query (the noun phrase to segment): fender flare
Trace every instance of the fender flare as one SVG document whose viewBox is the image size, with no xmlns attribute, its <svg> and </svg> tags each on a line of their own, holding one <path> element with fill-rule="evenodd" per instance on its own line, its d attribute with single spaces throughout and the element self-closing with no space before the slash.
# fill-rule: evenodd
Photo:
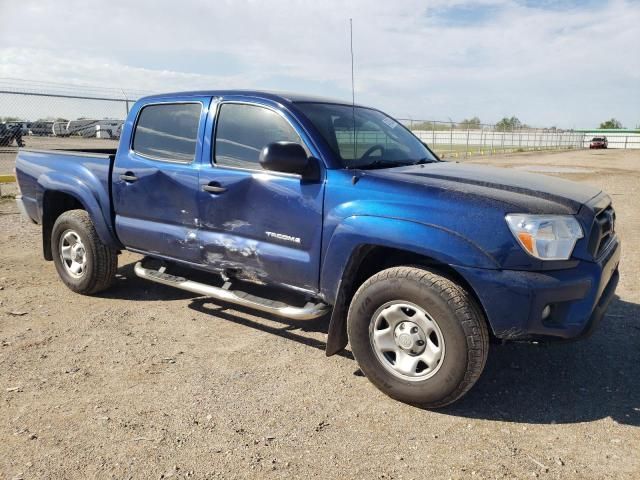
<svg viewBox="0 0 640 480">
<path fill-rule="evenodd" d="M 66 194 L 76 199 L 88 213 L 95 227 L 100 240 L 106 245 L 117 248 L 121 247 L 110 226 L 110 203 L 108 199 L 108 192 L 102 192 L 107 195 L 107 199 L 99 199 L 99 189 L 103 190 L 102 185 L 89 185 L 75 176 L 63 173 L 50 171 L 38 177 L 37 203 L 39 207 L 39 218 L 44 219 L 44 201 L 46 192 L 54 192 Z"/>
<path fill-rule="evenodd" d="M 496 259 L 471 240 L 441 226 L 389 217 L 365 216 L 353 216 L 343 219 L 334 231 L 325 253 L 321 273 L 320 289 L 324 298 L 334 305 L 328 332 L 326 355 L 330 356 L 340 351 L 347 345 L 346 320 L 350 300 L 348 293 L 353 287 L 351 282 L 354 272 L 358 269 L 367 247 L 386 247 L 410 252 L 449 266 L 458 265 L 492 269 L 498 269 L 499 265 Z"/>
</svg>

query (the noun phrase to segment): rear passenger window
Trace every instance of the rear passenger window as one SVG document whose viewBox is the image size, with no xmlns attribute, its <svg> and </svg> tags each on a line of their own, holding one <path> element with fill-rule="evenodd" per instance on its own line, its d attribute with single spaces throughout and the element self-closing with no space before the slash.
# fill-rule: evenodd
<svg viewBox="0 0 640 480">
<path fill-rule="evenodd" d="M 182 103 L 180 104 L 165 104 L 151 105 L 144 107 L 140 113 L 134 134 L 133 149 L 136 153 L 164 160 L 188 163 L 194 161 L 198 134 L 198 129 L 202 107 L 201 103 Z"/>
<path fill-rule="evenodd" d="M 271 143 L 285 141 L 303 144 L 298 134 L 288 122 L 277 113 L 267 108 L 251 105 L 227 103 L 221 105 L 217 123 L 215 142 L 215 161 L 217 165 L 251 169 L 261 169 L 259 162 L 259 154 L 264 147 Z"/>
</svg>

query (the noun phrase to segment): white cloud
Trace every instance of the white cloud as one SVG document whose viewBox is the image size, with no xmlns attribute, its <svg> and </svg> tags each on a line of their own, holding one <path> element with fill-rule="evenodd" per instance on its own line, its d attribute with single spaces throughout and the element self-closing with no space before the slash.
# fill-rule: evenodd
<svg viewBox="0 0 640 480">
<path fill-rule="evenodd" d="M 369 1 L 229 1 L 183 0 L 179 2 L 70 1 L 64 4 L 47 0 L 28 0 L 3 5 L 3 17 L 21 20 L 4 23 L 0 36 L 0 76 L 106 85 L 128 89 L 167 90 L 198 88 L 262 88 L 290 90 L 350 98 L 350 81 L 348 17 L 354 17 L 357 99 L 403 117 L 453 119 L 477 115 L 489 122 L 514 113 L 530 125 L 591 126 L 613 115 L 631 127 L 640 122 L 640 56 L 636 53 L 640 31 L 640 3 L 633 1 L 549 9 L 528 7 L 516 1 Z M 460 10 L 469 14 L 463 23 L 455 21 Z M 474 15 L 483 11 L 481 6 L 491 5 L 487 15 Z"/>
</svg>

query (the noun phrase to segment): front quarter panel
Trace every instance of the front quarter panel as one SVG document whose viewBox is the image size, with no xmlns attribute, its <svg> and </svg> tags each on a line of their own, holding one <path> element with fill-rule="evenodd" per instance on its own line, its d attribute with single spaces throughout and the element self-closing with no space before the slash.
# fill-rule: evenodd
<svg viewBox="0 0 640 480">
<path fill-rule="evenodd" d="M 346 218 L 336 227 L 325 254 L 322 270 L 321 293 L 330 301 L 335 300 L 339 283 L 351 256 L 361 245 L 372 245 L 398 249 L 418 254 L 449 265 L 475 265 L 480 268 L 495 269 L 499 267 L 493 257 L 469 240 L 453 232 L 434 225 L 423 224 L 394 218 L 361 215 Z"/>
</svg>

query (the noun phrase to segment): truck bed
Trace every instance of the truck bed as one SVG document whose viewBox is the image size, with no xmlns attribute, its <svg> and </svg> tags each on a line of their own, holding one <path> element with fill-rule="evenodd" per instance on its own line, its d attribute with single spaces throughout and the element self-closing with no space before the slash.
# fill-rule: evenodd
<svg viewBox="0 0 640 480">
<path fill-rule="evenodd" d="M 105 156 L 115 155 L 117 151 L 117 148 L 72 148 L 50 149 L 22 148 L 21 147 L 20 151 L 29 152 L 38 152 L 56 154 L 66 153 L 72 155 L 100 155 Z"/>
<path fill-rule="evenodd" d="M 16 159 L 16 175 L 21 195 L 20 200 L 28 216 L 36 223 L 42 223 L 43 214 L 47 206 L 47 197 L 52 194 L 59 195 L 67 195 L 82 205 L 90 214 L 103 241 L 110 244 L 117 242 L 113 233 L 112 212 L 110 197 L 111 175 L 116 149 L 98 149 L 49 150 L 19 149 Z"/>
</svg>

